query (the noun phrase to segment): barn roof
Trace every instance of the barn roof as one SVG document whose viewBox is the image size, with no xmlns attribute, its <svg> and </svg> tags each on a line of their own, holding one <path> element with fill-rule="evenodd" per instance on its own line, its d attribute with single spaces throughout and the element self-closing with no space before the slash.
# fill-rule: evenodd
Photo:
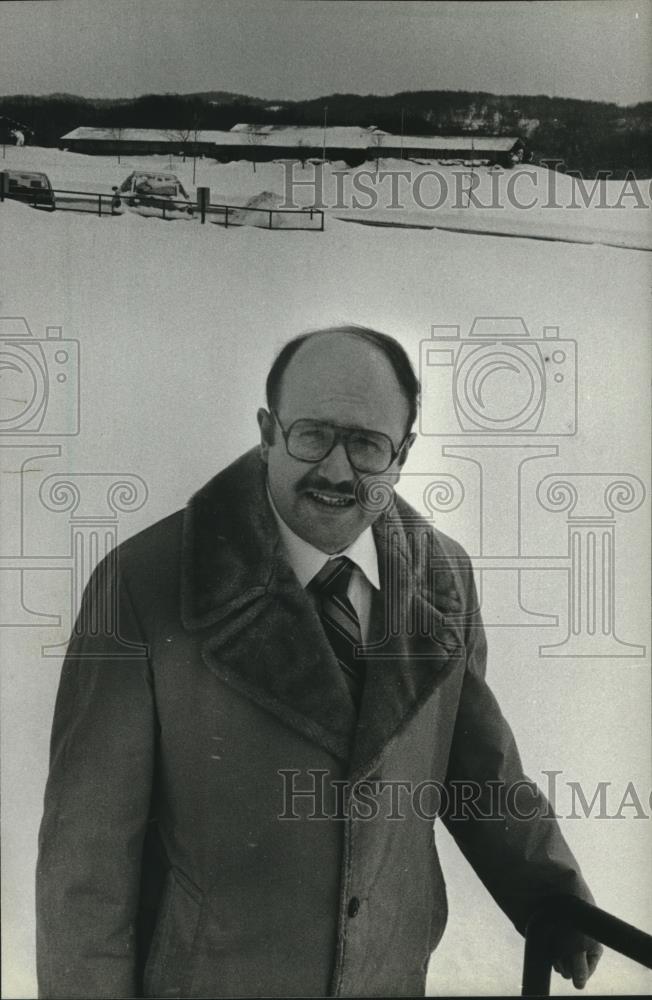
<svg viewBox="0 0 652 1000">
<path fill-rule="evenodd" d="M 326 148 L 354 149 L 387 148 L 395 149 L 401 145 L 406 149 L 430 150 L 434 154 L 451 151 L 486 152 L 509 152 L 520 140 L 515 137 L 459 136 L 405 136 L 401 138 L 372 126 L 366 127 L 336 126 L 324 128 L 316 126 L 259 125 L 240 123 L 229 131 L 202 130 L 185 138 L 186 142 L 210 143 L 219 146 L 239 146 L 248 145 L 264 147 L 301 148 L 321 148 L 325 141 Z M 60 141 L 83 140 L 101 142 L 105 141 L 183 143 L 185 134 L 180 130 L 137 129 L 133 128 L 118 129 L 81 126 L 62 136 Z"/>
<path fill-rule="evenodd" d="M 389 135 L 374 126 L 331 126 L 327 127 L 315 126 L 259 125 L 239 122 L 230 132 L 251 137 L 248 141 L 267 146 L 298 147 L 321 147 L 325 141 L 327 146 L 343 148 L 366 149 L 374 142 L 374 137 Z"/>
<path fill-rule="evenodd" d="M 182 133 L 178 130 L 173 129 L 165 130 L 141 128 L 125 128 L 95 127 L 80 126 L 61 137 L 61 141 L 66 140 L 119 141 L 128 142 L 132 141 L 151 142 L 182 142 Z M 197 142 L 221 142 L 223 137 L 227 137 L 231 134 L 227 131 L 198 131 L 197 136 Z M 187 141 L 194 141 L 194 131 Z"/>
<path fill-rule="evenodd" d="M 454 150 L 476 152 L 510 151 L 520 140 L 516 137 L 492 136 L 464 135 L 438 136 L 403 136 L 402 145 L 407 148 L 415 148 L 432 150 L 432 152 Z M 379 143 L 380 147 L 386 146 L 394 148 L 402 142 L 400 136 L 385 134 L 380 138 Z"/>
<path fill-rule="evenodd" d="M 324 141 L 324 127 L 302 127 L 266 125 L 253 125 L 241 123 L 229 131 L 211 130 L 198 131 L 196 141 L 228 146 L 254 145 L 292 147 L 321 147 Z M 62 140 L 123 141 L 181 142 L 183 136 L 180 130 L 131 129 L 133 128 L 117 129 L 81 126 L 62 136 Z M 336 126 L 325 129 L 326 145 L 334 147 L 366 149 L 370 145 L 372 136 L 388 134 L 372 127 L 342 127 Z M 192 142 L 196 139 L 193 132 L 186 141 Z"/>
</svg>

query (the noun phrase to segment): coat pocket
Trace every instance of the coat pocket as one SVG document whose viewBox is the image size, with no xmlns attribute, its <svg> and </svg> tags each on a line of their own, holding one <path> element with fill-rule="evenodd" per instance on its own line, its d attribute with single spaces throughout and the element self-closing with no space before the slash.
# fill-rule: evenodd
<svg viewBox="0 0 652 1000">
<path fill-rule="evenodd" d="M 184 874 L 173 868 L 168 874 L 160 905 L 153 937 L 145 968 L 143 983 L 145 997 L 170 998 L 185 996 L 192 978 L 193 947 L 200 917 L 203 894 Z"/>
</svg>

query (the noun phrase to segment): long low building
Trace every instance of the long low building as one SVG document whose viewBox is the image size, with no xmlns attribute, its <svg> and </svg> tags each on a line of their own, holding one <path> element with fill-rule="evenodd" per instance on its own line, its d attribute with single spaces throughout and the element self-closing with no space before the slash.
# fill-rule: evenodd
<svg viewBox="0 0 652 1000">
<path fill-rule="evenodd" d="M 283 126 L 240 123 L 228 131 L 210 130 L 170 130 L 79 127 L 61 137 L 58 148 L 90 154 L 117 155 L 175 154 L 208 156 L 223 162 L 235 160 L 315 159 L 342 160 L 352 165 L 380 157 L 440 160 L 458 160 L 501 164 L 506 168 L 523 159 L 524 145 L 521 139 L 512 137 L 464 135 L 460 136 L 397 136 L 372 126 L 364 127 L 335 126 L 324 128 L 313 126 Z"/>
<path fill-rule="evenodd" d="M 381 156 L 390 157 L 407 156 L 414 159 L 453 159 L 482 161 L 510 166 L 523 160 L 525 150 L 523 141 L 514 137 L 465 135 L 461 136 L 409 136 L 399 137 L 385 133 L 379 143 Z"/>
</svg>

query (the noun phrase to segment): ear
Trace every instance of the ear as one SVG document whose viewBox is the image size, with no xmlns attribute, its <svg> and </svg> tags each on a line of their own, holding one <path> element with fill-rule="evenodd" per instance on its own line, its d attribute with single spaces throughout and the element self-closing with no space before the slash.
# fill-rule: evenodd
<svg viewBox="0 0 652 1000">
<path fill-rule="evenodd" d="M 272 415 L 262 407 L 257 411 L 257 420 L 261 434 L 260 450 L 262 461 L 267 462 L 269 447 L 273 445 L 274 441 L 274 427 Z"/>
<path fill-rule="evenodd" d="M 397 462 L 399 467 L 402 467 L 406 460 L 409 452 L 417 437 L 416 433 L 412 432 L 406 439 L 400 451 Z"/>
</svg>

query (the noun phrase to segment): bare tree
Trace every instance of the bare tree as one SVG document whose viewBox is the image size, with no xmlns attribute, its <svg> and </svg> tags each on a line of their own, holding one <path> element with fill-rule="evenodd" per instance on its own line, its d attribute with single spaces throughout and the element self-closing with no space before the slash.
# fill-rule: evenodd
<svg viewBox="0 0 652 1000">
<path fill-rule="evenodd" d="M 180 146 L 184 164 L 186 160 L 187 148 L 193 132 L 192 126 L 182 128 L 165 130 L 165 134 L 172 142 L 176 143 Z"/>
<path fill-rule="evenodd" d="M 378 173 L 379 169 L 380 150 L 383 143 L 384 134 L 379 131 L 371 132 L 370 140 L 371 138 L 371 144 L 374 148 L 375 168 L 376 173 Z"/>
<path fill-rule="evenodd" d="M 306 141 L 303 137 L 299 137 L 297 144 L 297 158 L 301 164 L 302 169 L 305 168 L 308 157 L 308 153 L 309 151 L 307 146 Z"/>
<path fill-rule="evenodd" d="M 193 184 L 195 184 L 196 178 L 196 169 L 197 149 L 201 136 L 201 119 L 202 117 L 200 109 L 194 109 L 189 118 L 189 125 L 174 129 L 169 129 L 165 131 L 166 136 L 180 147 L 184 164 L 189 153 L 193 156 Z"/>
<path fill-rule="evenodd" d="M 198 144 L 201 138 L 201 114 L 199 111 L 195 111 L 192 118 L 192 124 L 190 132 L 190 137 L 192 142 L 193 164 L 193 185 L 196 185 L 196 172 L 197 150 Z"/>
<path fill-rule="evenodd" d="M 120 144 L 122 140 L 124 129 L 123 127 L 114 127 L 110 127 L 109 130 L 110 137 L 116 142 L 118 143 L 117 150 L 117 161 L 119 165 L 121 162 L 121 151 Z"/>
<path fill-rule="evenodd" d="M 247 143 L 252 146 L 252 156 L 253 172 L 256 173 L 256 155 L 255 151 L 256 147 L 260 145 L 262 138 L 261 134 L 257 131 L 253 125 L 247 129 Z"/>
</svg>

